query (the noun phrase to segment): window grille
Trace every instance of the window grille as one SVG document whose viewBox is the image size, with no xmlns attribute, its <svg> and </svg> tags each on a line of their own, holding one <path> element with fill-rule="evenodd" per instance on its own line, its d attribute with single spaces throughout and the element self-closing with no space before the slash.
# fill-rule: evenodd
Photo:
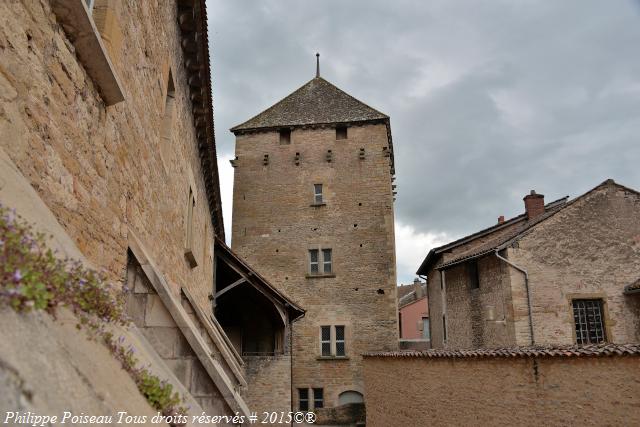
<svg viewBox="0 0 640 427">
<path fill-rule="evenodd" d="M 591 344 L 604 342 L 606 339 L 603 316 L 603 305 L 601 299 L 577 299 L 572 301 L 573 310 L 576 332 L 576 338 L 577 344 Z"/>
</svg>

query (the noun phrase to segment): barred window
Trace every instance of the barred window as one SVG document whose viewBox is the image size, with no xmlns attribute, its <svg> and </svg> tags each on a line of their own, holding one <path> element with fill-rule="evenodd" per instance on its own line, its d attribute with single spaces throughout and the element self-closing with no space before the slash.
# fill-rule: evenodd
<svg viewBox="0 0 640 427">
<path fill-rule="evenodd" d="M 591 344 L 604 342 L 606 339 L 603 316 L 603 305 L 601 299 L 575 299 L 572 302 L 576 333 L 576 338 L 577 344 Z"/>
</svg>

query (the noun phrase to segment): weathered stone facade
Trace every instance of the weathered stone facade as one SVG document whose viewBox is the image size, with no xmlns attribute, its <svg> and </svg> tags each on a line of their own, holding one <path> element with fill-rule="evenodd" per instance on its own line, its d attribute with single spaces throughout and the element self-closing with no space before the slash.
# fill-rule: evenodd
<svg viewBox="0 0 640 427">
<path fill-rule="evenodd" d="M 496 232 L 505 235 L 498 238 L 491 234 L 465 244 L 473 248 L 455 248 L 443 256 L 442 267 L 436 265 L 428 270 L 428 284 L 433 348 L 462 348 L 497 347 L 532 344 L 531 325 L 535 344 L 565 345 L 576 343 L 576 330 L 572 305 L 574 299 L 602 300 L 605 332 L 605 341 L 616 343 L 637 342 L 640 338 L 640 302 L 637 294 L 624 294 L 625 287 L 638 279 L 640 266 L 640 194 L 608 180 L 593 190 L 535 219 L 535 224 L 522 232 L 513 233 L 514 224 Z M 445 264 L 463 250 L 481 255 L 474 258 L 477 263 L 479 287 L 472 287 L 469 260 Z M 504 258 L 527 272 L 528 284 L 523 272 L 497 257 L 494 248 Z M 527 285 L 530 293 L 532 323 L 529 318 Z M 502 244 L 486 246 L 493 240 Z M 445 321 L 447 338 L 444 343 Z"/>
<path fill-rule="evenodd" d="M 31 183 L 89 260 L 107 271 L 111 279 L 123 282 L 126 263 L 128 227 L 133 228 L 151 251 L 177 296 L 181 286 L 186 286 L 202 306 L 208 305 L 207 295 L 212 291 L 212 249 L 214 232 L 205 187 L 205 175 L 201 165 L 190 97 L 175 3 L 117 2 L 113 10 L 127 46 L 112 64 L 123 85 L 126 101 L 106 108 L 96 86 L 75 54 L 75 48 L 57 21 L 49 1 L 31 2 L 7 1 L 0 4 L 0 136 L 0 145 Z M 199 263 L 196 268 L 191 269 L 184 257 L 186 211 L 190 185 L 195 195 L 193 228 L 198 238 L 194 241 Z M 175 89 L 171 137 L 168 144 L 161 137 L 170 73 Z M 168 146 L 169 161 L 164 166 L 160 148 L 165 142 Z"/>
<path fill-rule="evenodd" d="M 338 406 L 340 394 L 347 391 L 364 392 L 361 354 L 365 351 L 398 348 L 392 177 L 390 173 L 390 139 L 388 123 L 378 121 L 347 124 L 347 138 L 337 139 L 336 125 L 297 125 L 296 116 L 288 123 L 282 114 L 275 126 L 245 131 L 236 127 L 236 146 L 232 238 L 232 247 L 272 283 L 305 308 L 305 317 L 293 324 L 293 408 L 300 408 L 297 389 L 323 388 L 324 407 Z M 346 356 L 321 357 L 320 327 L 344 325 Z M 329 274 L 311 274 L 309 253 L 310 249 L 332 249 L 332 268 Z M 290 129 L 289 140 L 282 143 L 278 129 L 280 125 Z M 314 184 L 322 184 L 322 203 L 314 199 Z M 315 78 L 299 91 L 314 85 L 330 84 Z M 295 104 L 288 113 L 304 116 L 307 110 L 297 111 Z M 277 115 L 279 106 L 262 113 Z M 305 100 L 301 105 L 316 102 L 315 98 Z M 262 116 L 258 116 L 247 123 L 259 122 Z M 332 110 L 331 118 L 340 113 Z M 320 110 L 328 106 L 323 101 Z"/>
<path fill-rule="evenodd" d="M 134 325 L 114 331 L 137 350 L 138 361 L 184 396 L 192 414 L 247 415 L 245 364 L 212 314 L 214 283 L 214 240 L 224 238 L 213 132 L 205 6 L 202 0 L 180 0 L 176 2 L 121 2 L 113 0 L 97 0 L 92 11 L 84 0 L 9 1 L 0 3 L 0 201 L 34 224 L 36 229 L 53 235 L 50 246 L 92 268 L 104 270 L 109 281 L 131 287 L 127 306 Z M 74 371 L 85 376 L 93 388 L 110 390 L 107 395 L 87 394 L 87 400 L 95 400 L 86 409 L 117 409 L 134 388 L 126 371 L 112 368 L 113 376 L 104 382 L 104 369 L 92 369 L 89 359 L 72 357 L 67 360 L 55 359 L 40 388 Z M 14 368 L 15 358 L 1 354 L 0 377 L 21 379 L 10 387 L 12 393 L 22 394 L 34 378 L 25 361 Z M 46 411 L 70 407 L 83 411 L 78 405 L 69 403 L 75 393 L 49 401 L 50 393 L 32 389 L 26 410 Z M 70 349 L 72 328 L 56 328 L 55 336 L 60 336 L 54 357 Z M 272 289 L 259 289 L 268 304 L 293 305 Z M 125 408 L 145 414 L 152 410 L 141 397 Z M 29 351 L 30 345 L 16 337 L 12 342 L 16 354 Z M 11 401 L 0 399 L 1 409 L 11 410 Z M 123 396 L 117 396 L 118 383 L 123 382 Z M 19 316 L 4 316 L 12 321 L 21 321 Z M 289 318 L 280 319 L 286 330 Z M 92 348 L 102 344 L 94 343 L 80 348 Z M 102 361 L 106 351 L 96 351 Z M 34 338 L 43 330 L 34 328 Z"/>
<path fill-rule="evenodd" d="M 364 371 L 367 400 L 367 426 L 374 427 L 398 426 L 493 425 L 525 426 L 536 425 L 637 425 L 640 421 L 640 398 L 639 389 L 640 379 L 638 346 L 635 344 L 635 354 L 619 355 L 614 348 L 608 355 L 582 355 L 562 356 L 557 354 L 567 350 L 560 350 L 554 355 L 454 355 L 423 354 L 364 357 Z"/>
</svg>

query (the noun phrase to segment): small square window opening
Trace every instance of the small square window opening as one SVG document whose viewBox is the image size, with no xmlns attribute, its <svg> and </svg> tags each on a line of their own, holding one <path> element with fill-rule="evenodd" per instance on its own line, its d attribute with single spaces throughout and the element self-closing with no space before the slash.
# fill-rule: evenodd
<svg viewBox="0 0 640 427">
<path fill-rule="evenodd" d="M 281 129 L 279 132 L 279 143 L 282 145 L 287 145 L 291 143 L 291 130 L 289 129 Z"/>
<path fill-rule="evenodd" d="M 337 127 L 336 128 L 336 140 L 340 140 L 347 139 L 347 127 L 345 126 L 339 126 Z"/>
</svg>

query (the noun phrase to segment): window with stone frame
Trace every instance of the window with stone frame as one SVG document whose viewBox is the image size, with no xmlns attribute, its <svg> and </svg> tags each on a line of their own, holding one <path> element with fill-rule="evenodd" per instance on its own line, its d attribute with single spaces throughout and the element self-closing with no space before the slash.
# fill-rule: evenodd
<svg viewBox="0 0 640 427">
<path fill-rule="evenodd" d="M 573 313 L 575 326 L 577 344 L 593 344 L 605 342 L 606 338 L 604 319 L 603 299 L 574 299 L 572 302 Z"/>
<path fill-rule="evenodd" d="M 324 325 L 320 327 L 320 353 L 321 357 L 346 357 L 346 350 L 345 325 Z"/>
<path fill-rule="evenodd" d="M 309 411 L 310 407 L 309 402 L 309 389 L 305 388 L 299 388 L 298 390 L 299 410 L 302 411 Z"/>
<path fill-rule="evenodd" d="M 321 184 L 314 184 L 314 204 L 319 205 L 324 203 L 323 192 L 323 185 Z"/>
<path fill-rule="evenodd" d="M 313 388 L 313 403 L 314 410 L 317 409 L 323 408 L 324 406 L 323 388 Z"/>
<path fill-rule="evenodd" d="M 321 342 L 321 356 L 327 357 L 332 355 L 331 347 L 332 349 L 331 336 L 331 326 L 321 326 L 321 334 L 320 338 Z"/>
<path fill-rule="evenodd" d="M 324 248 L 322 249 L 309 249 L 309 274 L 313 276 L 313 275 L 324 276 L 333 274 L 332 257 L 332 249 L 328 248 Z"/>
</svg>

